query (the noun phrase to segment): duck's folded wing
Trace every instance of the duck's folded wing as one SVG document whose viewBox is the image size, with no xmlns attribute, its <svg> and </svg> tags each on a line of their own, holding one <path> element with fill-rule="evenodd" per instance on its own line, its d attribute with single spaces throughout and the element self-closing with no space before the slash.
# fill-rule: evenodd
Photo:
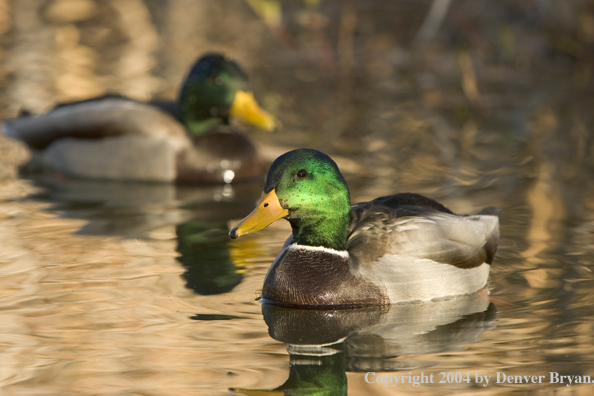
<svg viewBox="0 0 594 396">
<path fill-rule="evenodd" d="M 118 97 L 111 97 L 86 101 L 60 106 L 49 112 L 38 116 L 26 116 L 7 121 L 2 124 L 2 132 L 7 136 L 25 142 L 29 147 L 39 150 L 44 149 L 56 140 L 69 137 L 74 138 L 94 139 L 127 134 L 161 136 L 178 139 L 181 144 L 187 144 L 185 129 L 173 116 L 152 105 Z"/>
<path fill-rule="evenodd" d="M 353 216 L 356 224 L 352 224 L 347 249 L 358 261 L 376 260 L 387 254 L 418 259 L 428 259 L 439 263 L 450 264 L 459 268 L 473 268 L 492 261 L 499 241 L 499 231 L 498 218 L 495 212 L 487 210 L 488 214 L 479 214 L 472 216 L 460 216 L 427 208 L 408 206 L 392 208 L 376 204 L 365 209 L 363 215 Z"/>
</svg>

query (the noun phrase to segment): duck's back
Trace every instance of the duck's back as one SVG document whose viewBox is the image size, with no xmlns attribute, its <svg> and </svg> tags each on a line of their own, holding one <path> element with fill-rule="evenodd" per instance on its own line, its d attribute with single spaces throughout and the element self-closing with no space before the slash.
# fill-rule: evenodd
<svg viewBox="0 0 594 396">
<path fill-rule="evenodd" d="M 119 97 L 106 97 L 59 106 L 48 113 L 36 116 L 26 116 L 4 122 L 2 128 L 5 135 L 21 141 L 34 150 L 32 160 L 26 170 L 38 171 L 46 169 L 75 177 L 116 180 L 171 181 L 176 177 L 176 156 L 179 151 L 190 144 L 184 128 L 172 115 L 154 106 Z"/>
<path fill-rule="evenodd" d="M 367 277 L 384 283 L 391 300 L 430 299 L 435 297 L 475 292 L 485 286 L 499 240 L 498 209 L 488 208 L 472 216 L 458 216 L 437 202 L 417 194 L 396 194 L 353 206 L 347 246 L 354 266 Z"/>
<path fill-rule="evenodd" d="M 139 102 L 126 98 L 114 96 L 93 99 L 79 102 L 60 105 L 47 113 L 35 116 L 25 116 L 6 121 L 2 125 L 2 130 L 5 135 L 25 143 L 31 148 L 37 150 L 42 150 L 59 140 L 67 138 L 72 138 L 93 140 L 122 135 L 162 136 L 182 140 L 186 138 L 186 133 L 183 125 L 178 122 L 175 116 L 153 105 Z"/>
</svg>

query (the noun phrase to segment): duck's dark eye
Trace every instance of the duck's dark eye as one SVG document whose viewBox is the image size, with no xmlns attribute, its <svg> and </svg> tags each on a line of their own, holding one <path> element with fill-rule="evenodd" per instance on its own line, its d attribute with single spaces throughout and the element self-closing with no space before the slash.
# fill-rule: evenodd
<svg viewBox="0 0 594 396">
<path fill-rule="evenodd" d="M 297 172 L 297 176 L 301 178 L 302 178 L 306 177 L 308 173 L 307 172 L 305 169 L 301 169 Z"/>
<path fill-rule="evenodd" d="M 208 80 L 210 85 L 215 85 L 219 86 L 223 84 L 223 80 L 220 76 L 216 75 L 218 76 L 209 76 Z"/>
</svg>

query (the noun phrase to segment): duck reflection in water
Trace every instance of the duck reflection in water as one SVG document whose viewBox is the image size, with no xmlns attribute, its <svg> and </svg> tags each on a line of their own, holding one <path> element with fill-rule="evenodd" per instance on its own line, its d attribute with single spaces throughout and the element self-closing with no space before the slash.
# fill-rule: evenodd
<svg viewBox="0 0 594 396">
<path fill-rule="evenodd" d="M 175 225 L 177 241 L 178 261 L 188 270 L 183 274 L 187 287 L 199 294 L 208 295 L 229 292 L 243 280 L 242 269 L 234 264 L 233 251 L 227 236 L 227 220 L 238 217 L 251 207 L 259 192 L 259 185 L 246 183 L 236 185 L 204 186 L 197 188 L 184 187 L 163 183 L 138 183 L 45 177 L 31 178 L 38 190 L 29 197 L 35 200 L 52 203 L 46 210 L 60 212 L 60 218 L 85 219 L 86 223 L 75 233 L 82 235 L 116 236 L 126 238 L 149 238 L 153 231 Z"/>
<path fill-rule="evenodd" d="M 258 192 L 258 185 L 245 183 L 236 186 L 226 185 L 221 191 L 221 196 L 215 196 L 215 202 L 200 201 L 185 207 L 192 213 L 192 219 L 176 226 L 177 245 L 176 249 L 181 255 L 176 259 L 187 271 L 182 275 L 186 283 L 186 287 L 201 295 L 210 295 L 226 293 L 232 291 L 243 279 L 244 268 L 238 264 L 235 256 L 238 248 L 236 244 L 231 244 L 227 235 L 228 226 L 227 221 L 238 216 L 252 205 Z"/>
<path fill-rule="evenodd" d="M 495 327 L 493 323 L 496 319 L 496 309 L 486 296 L 478 293 L 425 302 L 411 302 L 382 306 L 334 310 L 293 308 L 267 304 L 262 304 L 262 312 L 272 338 L 288 344 L 290 359 L 290 377 L 281 385 L 273 390 L 231 389 L 236 392 L 248 395 L 277 392 L 281 394 L 317 394 L 347 395 L 347 372 L 386 372 L 404 370 L 410 371 L 416 368 L 429 367 L 435 364 L 426 358 L 416 360 L 413 356 L 459 350 L 466 344 L 477 341 L 483 333 Z"/>
<path fill-rule="evenodd" d="M 187 269 L 183 276 L 187 287 L 200 295 L 211 295 L 229 292 L 243 280 L 243 268 L 236 266 L 233 259 L 227 235 L 227 223 L 223 222 L 218 224 L 196 220 L 176 226 L 177 242 L 177 250 L 181 255 L 176 259 Z"/>
</svg>

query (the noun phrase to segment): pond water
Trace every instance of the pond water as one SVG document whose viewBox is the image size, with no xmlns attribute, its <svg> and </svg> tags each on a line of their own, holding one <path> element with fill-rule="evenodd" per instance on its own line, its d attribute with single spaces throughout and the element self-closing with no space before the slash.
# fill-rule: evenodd
<svg viewBox="0 0 594 396">
<path fill-rule="evenodd" d="M 594 385 L 575 383 L 594 376 L 594 198 L 593 67 L 594 15 L 591 1 L 542 2 L 538 1 L 325 1 L 287 2 L 268 1 L 48 0 L 0 1 L 1 67 L 0 118 L 12 118 L 22 110 L 42 112 L 59 103 L 117 92 L 138 99 L 173 98 L 187 68 L 202 52 L 221 51 L 238 60 L 248 70 L 257 98 L 285 124 L 276 134 L 248 130 L 270 159 L 295 147 L 315 147 L 333 156 L 346 177 L 354 203 L 394 192 L 417 192 L 439 200 L 457 213 L 472 213 L 491 205 L 501 208 L 501 242 L 491 271 L 489 300 L 480 295 L 370 309 L 327 311 L 285 309 L 259 304 L 258 297 L 266 271 L 289 233 L 288 224 L 278 222 L 259 233 L 233 241 L 227 238 L 228 226 L 250 212 L 262 189 L 262 183 L 178 188 L 171 185 L 73 180 L 56 177 L 22 178 L 17 171 L 29 156 L 23 146 L 0 135 L 0 386 L 4 395 L 179 395 L 276 394 L 388 394 L 591 395 Z M 435 20 L 423 26 L 433 3 Z M 440 21 L 439 4 L 448 12 Z"/>
</svg>

